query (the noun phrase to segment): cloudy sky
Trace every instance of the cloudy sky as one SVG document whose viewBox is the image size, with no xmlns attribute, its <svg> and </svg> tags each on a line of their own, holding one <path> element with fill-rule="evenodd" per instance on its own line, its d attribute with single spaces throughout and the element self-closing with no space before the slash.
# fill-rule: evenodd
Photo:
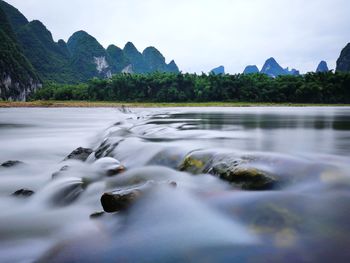
<svg viewBox="0 0 350 263">
<path fill-rule="evenodd" d="M 241 73 L 247 64 L 256 64 L 260 69 L 266 59 L 272 56 L 284 67 L 295 67 L 303 72 L 315 70 L 320 60 L 326 60 L 333 69 L 342 48 L 350 41 L 350 0 L 344 0 L 49 0 L 6 0 L 17 7 L 29 20 L 40 19 L 52 33 L 55 40 L 62 39 L 67 40 L 72 33 L 82 29 L 94 36 L 106 48 L 110 43 L 122 47 L 131 40 L 141 52 L 146 46 L 156 46 L 169 61 L 174 58 L 183 72 L 206 72 L 219 65 L 224 65 L 228 73 Z"/>
</svg>

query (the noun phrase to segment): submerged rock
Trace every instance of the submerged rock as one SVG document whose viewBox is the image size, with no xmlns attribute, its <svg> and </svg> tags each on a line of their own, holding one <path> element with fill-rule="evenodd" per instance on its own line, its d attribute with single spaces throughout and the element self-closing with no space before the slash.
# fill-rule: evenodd
<svg viewBox="0 0 350 263">
<path fill-rule="evenodd" d="M 16 160 L 10 160 L 1 164 L 1 167 L 7 168 L 16 167 L 14 166 L 24 165 L 24 163 L 20 161 Z"/>
<path fill-rule="evenodd" d="M 64 172 L 69 170 L 70 166 L 66 165 L 62 167 L 61 168 L 59 171 L 53 173 L 52 175 L 52 179 L 54 179 L 58 177 L 64 173 Z"/>
<path fill-rule="evenodd" d="M 179 169 L 194 174 L 208 173 L 220 177 L 220 178 L 236 185 L 245 190 L 267 190 L 275 188 L 278 184 L 278 180 L 276 176 L 257 168 L 250 164 L 255 159 L 252 157 L 241 157 L 232 153 L 217 153 L 210 151 L 194 151 L 185 157 Z"/>
<path fill-rule="evenodd" d="M 89 156 L 93 151 L 92 149 L 79 147 L 67 156 L 63 161 L 71 160 L 75 160 L 86 161 Z"/>
<path fill-rule="evenodd" d="M 103 212 L 96 212 L 90 215 L 90 219 L 94 219 L 102 217 L 105 213 L 106 212 L 101 211 Z"/>
<path fill-rule="evenodd" d="M 102 194 L 101 201 L 102 206 L 105 212 L 111 213 L 114 212 L 123 211 L 127 209 L 139 198 L 148 191 L 152 190 L 158 186 L 167 186 L 171 188 L 177 188 L 177 183 L 173 181 L 169 182 L 164 182 L 146 181 L 148 182 L 132 187 L 126 187 L 110 192 Z"/>
<path fill-rule="evenodd" d="M 242 189 L 247 190 L 267 190 L 275 188 L 278 183 L 277 178 L 271 175 L 264 171 L 253 168 L 247 167 L 248 168 L 242 167 L 238 167 L 238 164 L 235 162 L 231 163 L 218 163 L 214 165 L 208 172 L 211 174 L 216 175 L 223 179 L 241 187 Z"/>
<path fill-rule="evenodd" d="M 141 195 L 141 191 L 137 189 L 135 189 L 130 191 L 124 192 L 123 191 L 119 192 L 104 193 L 101 198 L 101 204 L 105 212 L 109 213 L 121 211 L 125 210 Z"/>
<path fill-rule="evenodd" d="M 109 157 L 105 157 L 98 160 L 94 163 L 95 169 L 96 167 L 99 171 L 107 176 L 113 176 L 125 171 L 126 170 L 124 166 L 120 164 L 121 163 L 117 160 L 113 158 Z"/>
<path fill-rule="evenodd" d="M 27 189 L 22 189 L 18 190 L 12 194 L 12 196 L 17 197 L 29 197 L 33 195 L 34 193 L 34 191 Z"/>
</svg>

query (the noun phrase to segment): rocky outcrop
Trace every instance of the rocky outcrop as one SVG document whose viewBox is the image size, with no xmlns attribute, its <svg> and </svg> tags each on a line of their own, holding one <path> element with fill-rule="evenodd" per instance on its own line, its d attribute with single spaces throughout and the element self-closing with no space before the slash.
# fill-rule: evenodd
<svg viewBox="0 0 350 263">
<path fill-rule="evenodd" d="M 68 50 L 70 51 L 72 64 L 74 71 L 79 72 L 79 76 L 81 81 L 85 81 L 94 77 L 99 77 L 106 78 L 111 76 L 113 69 L 111 65 L 113 64 L 112 58 L 111 58 L 101 44 L 93 37 L 84 31 L 78 31 L 72 35 L 69 39 L 67 43 Z"/>
<path fill-rule="evenodd" d="M 1 164 L 0 167 L 7 168 L 9 168 L 17 166 L 24 165 L 24 163 L 20 161 L 16 160 L 10 160 L 8 161 L 7 161 Z"/>
<path fill-rule="evenodd" d="M 3 12 L 3 6 L 5 6 L 8 10 L 9 6 L 4 4 L 4 2 L 0 1 L 0 99 L 9 100 L 18 100 L 25 101 L 32 92 L 41 87 L 41 82 L 32 65 L 27 59 L 17 41 L 15 32 L 13 30 L 9 19 L 7 19 L 7 15 Z M 17 23 L 22 23 L 20 18 Z M 14 13 L 17 10 L 13 10 Z"/>
<path fill-rule="evenodd" d="M 17 197 L 26 198 L 32 196 L 34 193 L 34 191 L 27 189 L 22 189 L 15 191 L 12 195 L 12 196 Z"/>
<path fill-rule="evenodd" d="M 210 71 L 210 73 L 216 75 L 225 74 L 225 68 L 224 66 L 220 66 L 216 68 L 215 68 Z"/>
<path fill-rule="evenodd" d="M 273 57 L 270 57 L 265 63 L 260 73 L 265 74 L 269 76 L 274 78 L 279 76 L 288 75 L 300 75 L 299 71 L 295 69 L 289 70 L 289 68 L 282 68 Z"/>
<path fill-rule="evenodd" d="M 41 87 L 43 81 L 53 81 L 59 83 L 73 83 L 85 82 L 95 77 L 108 78 L 117 73 L 148 73 L 157 71 L 178 73 L 179 69 L 174 61 L 167 64 L 163 55 L 155 47 L 148 47 L 141 54 L 131 42 L 127 43 L 123 50 L 113 45 L 109 46 L 106 50 L 94 37 L 83 31 L 78 31 L 71 36 L 66 44 L 62 39 L 55 43 L 51 33 L 42 22 L 35 20 L 29 22 L 23 14 L 12 6 L 0 0 L 0 99 L 11 100 L 26 100 L 29 94 Z"/>
<path fill-rule="evenodd" d="M 65 157 L 64 161 L 71 160 L 75 160 L 84 161 L 82 162 L 86 161 L 89 156 L 93 151 L 92 149 L 79 147 L 71 153 L 66 157 Z"/>
<path fill-rule="evenodd" d="M 350 72 L 350 43 L 348 43 L 344 49 L 341 52 L 340 56 L 337 61 L 336 71 L 339 72 Z"/>
<path fill-rule="evenodd" d="M 257 66 L 255 65 L 249 65 L 244 69 L 243 74 L 256 74 L 260 72 Z"/>
<path fill-rule="evenodd" d="M 317 74 L 318 73 L 328 72 L 329 70 L 327 63 L 325 61 L 321 61 L 318 66 L 316 70 Z"/>
</svg>

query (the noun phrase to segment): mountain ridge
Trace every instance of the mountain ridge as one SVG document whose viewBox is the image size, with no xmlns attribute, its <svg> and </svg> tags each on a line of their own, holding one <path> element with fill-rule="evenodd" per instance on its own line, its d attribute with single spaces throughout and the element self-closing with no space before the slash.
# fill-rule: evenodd
<svg viewBox="0 0 350 263">
<path fill-rule="evenodd" d="M 74 33 L 67 41 L 67 43 L 63 40 L 54 41 L 52 34 L 41 21 L 37 20 L 30 21 L 16 8 L 4 1 L 0 0 L 0 7 L 3 13 L 2 17 L 7 18 L 6 23 L 2 27 L 7 30 L 6 35 L 3 29 L 2 38 L 11 38 L 18 48 L 17 52 L 21 54 L 27 61 L 25 67 L 31 67 L 35 73 L 35 79 L 40 79 L 45 82 L 67 83 L 72 84 L 80 82 L 85 82 L 95 77 L 104 78 L 108 78 L 115 74 L 122 73 L 127 67 L 135 69 L 127 73 L 137 73 L 141 74 L 155 72 L 153 71 L 180 73 L 176 64 L 173 60 L 167 65 L 164 57 L 155 47 L 148 47 L 151 51 L 144 54 L 139 52 L 132 42 L 127 42 L 123 50 L 111 44 L 106 50 L 98 41 L 98 40 L 86 32 L 81 30 Z M 4 63 L 6 58 L 2 58 L 2 64 L 6 67 Z"/>
</svg>

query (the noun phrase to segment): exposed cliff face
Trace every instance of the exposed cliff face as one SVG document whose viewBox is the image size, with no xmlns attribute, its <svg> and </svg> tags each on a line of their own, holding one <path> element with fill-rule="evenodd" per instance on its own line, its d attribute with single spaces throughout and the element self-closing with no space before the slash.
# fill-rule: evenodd
<svg viewBox="0 0 350 263">
<path fill-rule="evenodd" d="M 12 80 L 11 76 L 6 74 L 7 73 L 3 73 L 1 78 L 0 81 L 0 98 L 4 100 L 17 101 L 26 101 L 30 95 L 38 89 L 42 87 L 42 84 L 37 81 L 35 81 L 31 78 L 29 79 L 25 82 L 21 82 L 17 80 Z"/>
<path fill-rule="evenodd" d="M 340 56 L 337 61 L 337 65 L 336 70 L 338 72 L 350 72 L 350 43 L 348 43 L 346 47 L 342 50 Z"/>
<path fill-rule="evenodd" d="M 0 98 L 23 99 L 32 91 L 40 87 L 41 80 L 62 83 L 71 83 L 84 82 L 94 77 L 109 78 L 114 74 L 123 72 L 132 73 L 147 73 L 156 71 L 165 72 L 180 72 L 174 60 L 166 64 L 164 56 L 154 47 L 147 48 L 141 54 L 131 42 L 127 43 L 123 50 L 113 45 L 109 46 L 107 50 L 93 37 L 84 31 L 78 31 L 71 36 L 67 43 L 62 40 L 55 42 L 50 31 L 40 21 L 36 20 L 30 22 L 14 7 L 0 0 L 0 78 Z"/>
<path fill-rule="evenodd" d="M 124 53 L 123 50 L 118 47 L 114 45 L 110 45 L 106 50 L 109 56 L 111 57 L 114 68 L 114 73 L 122 72 L 129 64 L 130 66 L 130 62 L 129 60 Z"/>
<path fill-rule="evenodd" d="M 0 74 L 0 98 L 6 100 L 6 99 L 15 100 L 21 100 L 23 101 L 27 99 L 31 92 L 41 87 L 41 82 L 30 62 L 26 58 L 17 42 L 15 34 L 10 23 L 2 9 L 3 2 L 0 2 Z"/>
</svg>

